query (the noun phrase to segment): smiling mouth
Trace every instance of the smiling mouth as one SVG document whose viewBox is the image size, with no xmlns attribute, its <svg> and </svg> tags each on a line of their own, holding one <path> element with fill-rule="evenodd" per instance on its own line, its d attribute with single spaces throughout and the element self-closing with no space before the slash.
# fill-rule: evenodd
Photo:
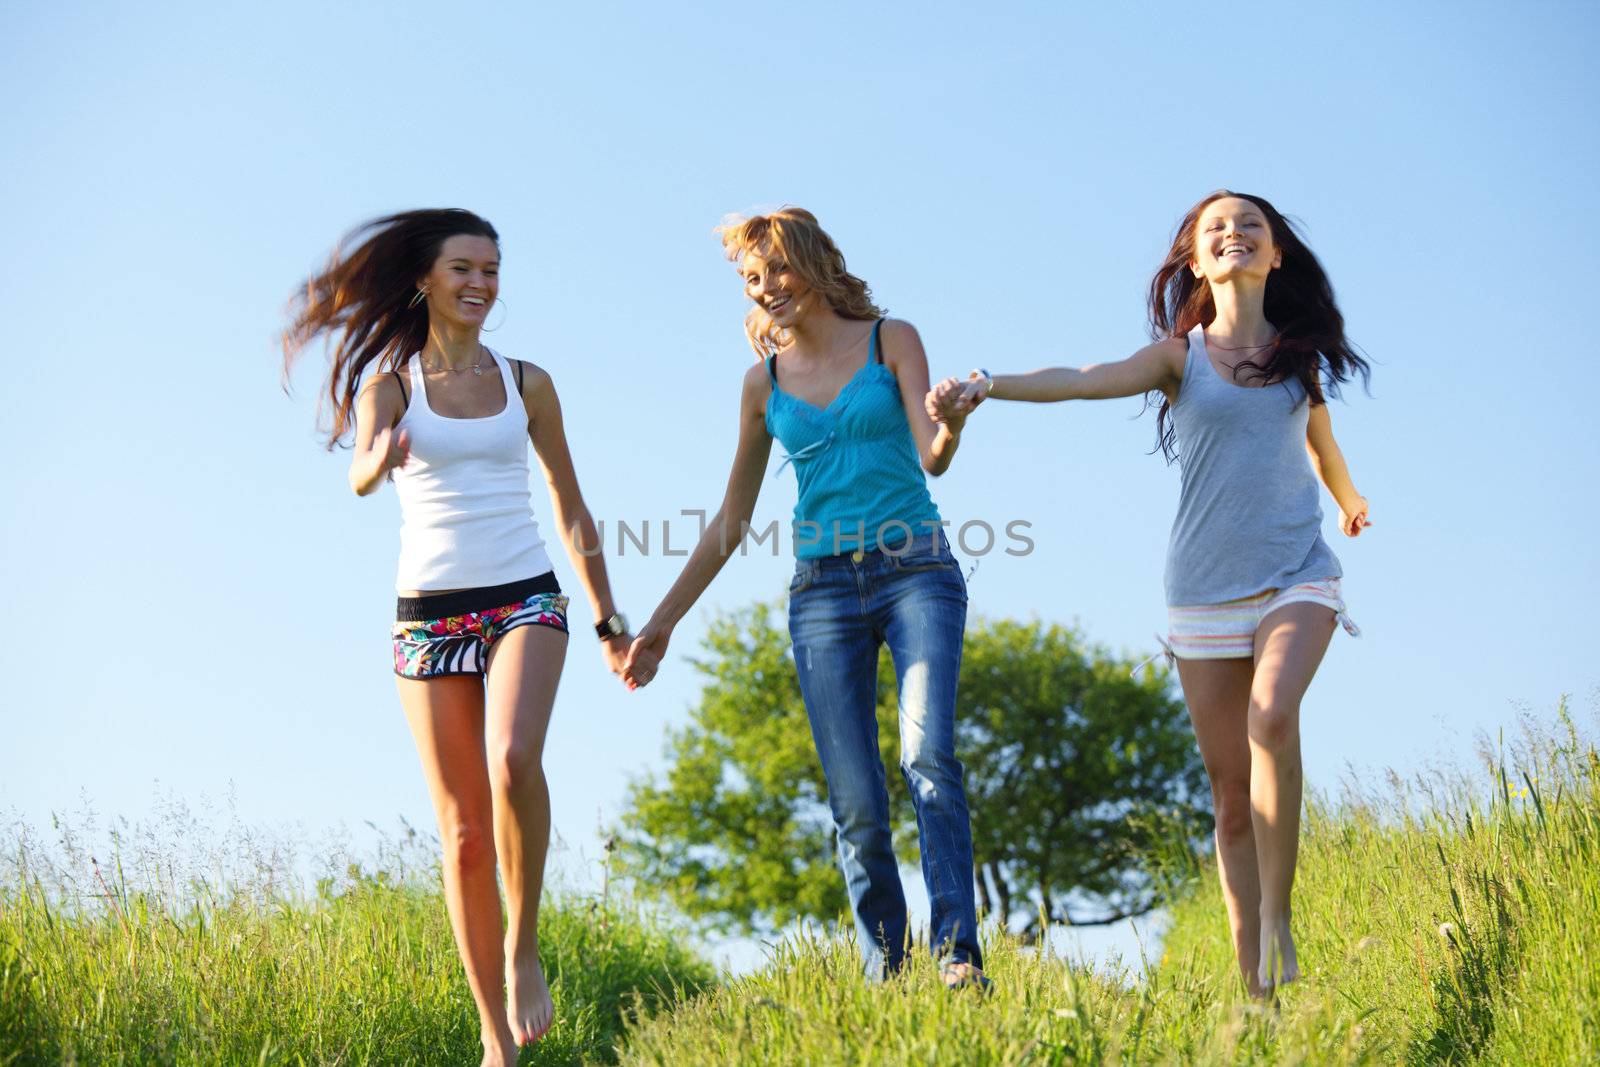
<svg viewBox="0 0 1600 1067">
<path fill-rule="evenodd" d="M 1230 244 L 1222 249 L 1218 254 L 1218 258 L 1224 258 L 1232 256 L 1242 256 L 1250 254 L 1251 250 L 1242 245 L 1234 244 Z"/>
<path fill-rule="evenodd" d="M 485 302 L 481 297 L 461 297 L 461 302 L 471 306 L 480 307 L 485 306 Z"/>
<path fill-rule="evenodd" d="M 768 314 L 775 314 L 781 311 L 790 304 L 791 298 L 786 296 L 782 298 L 775 300 L 767 305 Z"/>
</svg>

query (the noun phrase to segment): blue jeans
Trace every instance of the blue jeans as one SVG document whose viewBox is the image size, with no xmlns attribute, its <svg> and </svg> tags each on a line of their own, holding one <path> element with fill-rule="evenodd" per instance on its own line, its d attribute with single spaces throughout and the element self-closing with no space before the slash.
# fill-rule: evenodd
<svg viewBox="0 0 1600 1067">
<path fill-rule="evenodd" d="M 911 794 L 920 833 L 922 869 L 931 905 L 933 949 L 945 959 L 980 966 L 971 832 L 961 764 L 954 753 L 954 717 L 966 608 L 966 585 L 942 533 L 916 536 L 895 554 L 879 551 L 797 561 L 789 605 L 791 639 L 801 690 L 827 784 L 828 800 L 837 830 L 839 854 L 869 978 L 898 969 L 904 961 L 908 915 L 892 842 L 885 772 L 878 745 L 876 677 L 880 643 L 889 645 L 898 684 L 901 770 Z"/>
</svg>

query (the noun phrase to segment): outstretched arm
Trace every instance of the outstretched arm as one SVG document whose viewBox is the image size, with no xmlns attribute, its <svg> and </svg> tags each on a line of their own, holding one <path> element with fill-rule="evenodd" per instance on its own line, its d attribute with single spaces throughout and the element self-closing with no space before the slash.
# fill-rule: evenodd
<svg viewBox="0 0 1600 1067">
<path fill-rule="evenodd" d="M 742 387 L 738 443 L 721 507 L 709 521 L 680 574 L 635 640 L 623 678 L 630 682 L 642 664 L 658 661 L 665 653 L 674 628 L 702 594 L 742 542 L 755 506 L 770 454 L 771 438 L 765 426 L 765 407 L 770 385 L 764 365 L 757 363 L 746 374 Z"/>
<path fill-rule="evenodd" d="M 1174 395 L 1182 380 L 1183 360 L 1187 350 L 1185 340 L 1169 338 L 1149 345 L 1124 360 L 1075 368 L 1049 368 L 1022 374 L 996 376 L 986 395 L 999 399 L 1032 402 L 1055 402 L 1069 400 L 1095 400 L 1134 396 L 1157 390 Z"/>
<path fill-rule="evenodd" d="M 962 417 L 989 397 L 1005 400 L 1036 402 L 1105 399 L 1137 395 L 1158 390 L 1174 400 L 1181 385 L 1187 346 L 1183 338 L 1169 338 L 1149 345 L 1122 361 L 1075 368 L 1066 367 L 1048 368 L 1022 374 L 995 375 L 991 385 L 975 376 L 965 382 L 947 378 L 928 394 L 925 404 L 930 416 L 940 421 Z"/>
</svg>

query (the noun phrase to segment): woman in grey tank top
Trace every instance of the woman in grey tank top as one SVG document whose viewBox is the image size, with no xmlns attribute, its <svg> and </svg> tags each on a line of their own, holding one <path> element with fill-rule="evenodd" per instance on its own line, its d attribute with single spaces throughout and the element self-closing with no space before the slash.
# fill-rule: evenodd
<svg viewBox="0 0 1600 1067">
<path fill-rule="evenodd" d="M 1299 720 L 1301 702 L 1339 621 L 1354 635 L 1339 595 L 1339 562 L 1321 536 L 1318 478 L 1338 504 L 1341 531 L 1354 538 L 1368 525 L 1368 503 L 1355 489 L 1331 429 L 1325 394 L 1368 366 L 1345 339 L 1343 321 L 1322 266 L 1286 221 L 1265 199 L 1219 190 L 1192 208 L 1180 223 L 1165 261 L 1151 283 L 1150 314 L 1156 341 L 1122 362 L 999 376 L 976 370 L 966 382 L 948 379 L 928 394 L 933 417 L 962 418 L 986 398 L 1046 402 L 1161 393 L 1156 436 L 1165 455 L 1181 462 L 1181 493 L 1165 566 L 1170 633 L 1167 656 L 1175 663 L 1212 787 L 1219 871 L 1240 972 L 1251 995 L 1264 996 L 1299 973 L 1289 922 L 1302 790 Z"/>
</svg>

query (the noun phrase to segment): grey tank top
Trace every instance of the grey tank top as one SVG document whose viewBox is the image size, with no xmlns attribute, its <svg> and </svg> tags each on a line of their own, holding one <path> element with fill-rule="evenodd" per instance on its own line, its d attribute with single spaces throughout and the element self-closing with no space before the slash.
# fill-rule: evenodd
<svg viewBox="0 0 1600 1067">
<path fill-rule="evenodd" d="M 1309 406 L 1304 388 L 1296 379 L 1263 387 L 1242 387 L 1224 379 L 1212 366 L 1205 346 L 1203 326 L 1190 331 L 1182 383 L 1171 410 L 1181 465 L 1181 496 L 1171 535 L 1165 574 L 1166 601 L 1170 607 L 1216 604 L 1314 580 L 1342 577 L 1340 564 L 1323 538 L 1319 487 L 1306 450 Z"/>
</svg>

